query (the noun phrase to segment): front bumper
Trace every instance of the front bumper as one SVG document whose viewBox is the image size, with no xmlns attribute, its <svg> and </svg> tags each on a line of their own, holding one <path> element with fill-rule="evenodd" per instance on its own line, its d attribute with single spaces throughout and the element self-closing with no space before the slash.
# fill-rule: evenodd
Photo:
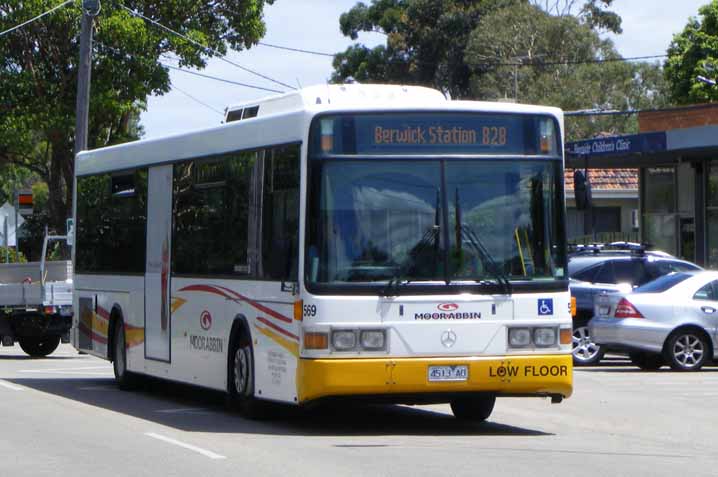
<svg viewBox="0 0 718 477">
<path fill-rule="evenodd" d="M 588 324 L 590 336 L 595 343 L 611 348 L 661 353 L 667 336 L 671 333 L 671 327 L 645 319 L 629 318 L 594 317 Z"/>
<path fill-rule="evenodd" d="M 471 392 L 492 392 L 500 395 L 571 396 L 573 388 L 572 355 L 536 355 L 496 357 L 410 358 L 383 359 L 299 359 L 297 373 L 298 399 L 300 403 L 331 396 L 350 396 L 435 395 Z M 459 382 L 428 382 L 428 365 L 469 365 L 468 380 Z"/>
</svg>

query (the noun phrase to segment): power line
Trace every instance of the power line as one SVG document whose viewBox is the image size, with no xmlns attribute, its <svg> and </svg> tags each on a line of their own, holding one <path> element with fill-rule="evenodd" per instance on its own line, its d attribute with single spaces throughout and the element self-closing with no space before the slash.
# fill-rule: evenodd
<svg viewBox="0 0 718 477">
<path fill-rule="evenodd" d="M 132 15 L 143 19 L 164 30 L 184 39 L 189 42 L 207 51 L 211 52 L 223 61 L 247 72 L 290 89 L 297 89 L 292 86 L 275 79 L 243 66 L 229 60 L 219 51 L 208 46 L 202 44 L 176 31 L 129 8 L 124 5 L 118 4 L 121 8 L 127 11 Z"/>
<path fill-rule="evenodd" d="M 173 84 L 172 89 L 177 91 L 183 94 L 199 104 L 223 116 L 224 116 L 224 112 L 221 111 L 206 103 L 202 101 L 180 88 Z"/>
<path fill-rule="evenodd" d="M 331 57 L 333 58 L 336 55 L 327 53 L 315 51 L 289 47 L 278 45 L 271 44 L 263 42 L 258 42 L 258 44 L 264 46 L 272 48 L 290 51 L 308 54 L 320 56 Z"/>
<path fill-rule="evenodd" d="M 563 61 L 543 62 L 540 61 L 524 62 L 498 63 L 489 61 L 477 63 L 475 64 L 494 66 L 530 67 L 537 66 L 550 66 L 569 65 L 592 64 L 600 64 L 614 62 L 624 62 L 640 60 L 663 58 L 670 56 L 666 54 L 662 54 L 660 55 L 654 55 L 619 58 L 611 58 L 588 60 L 578 60 L 574 61 L 568 60 Z"/>
<path fill-rule="evenodd" d="M 166 63 L 160 62 L 163 66 L 171 69 L 183 72 L 189 74 L 204 78 L 244 87 L 261 90 L 269 92 L 278 93 L 283 93 L 283 91 L 268 88 L 234 81 L 197 72 L 190 70 L 185 69 L 172 65 Z"/>
<path fill-rule="evenodd" d="M 29 20 L 7 30 L 0 32 L 0 37 L 10 33 L 27 25 L 42 18 L 67 5 L 74 2 L 74 0 L 68 0 L 63 3 L 35 17 Z"/>
</svg>

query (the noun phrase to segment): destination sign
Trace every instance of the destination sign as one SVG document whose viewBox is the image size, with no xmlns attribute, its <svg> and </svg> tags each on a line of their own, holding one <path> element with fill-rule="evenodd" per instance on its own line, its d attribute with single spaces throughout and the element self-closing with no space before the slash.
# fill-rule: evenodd
<svg viewBox="0 0 718 477">
<path fill-rule="evenodd" d="M 355 155 L 360 154 L 383 155 L 411 154 L 428 155 L 440 154 L 495 155 L 546 155 L 551 151 L 557 155 L 557 127 L 553 119 L 547 116 L 506 114 L 463 113 L 459 114 L 437 113 L 408 113 L 404 114 L 377 114 L 333 116 L 320 118 L 312 129 L 314 150 L 319 150 L 321 155 Z"/>
</svg>

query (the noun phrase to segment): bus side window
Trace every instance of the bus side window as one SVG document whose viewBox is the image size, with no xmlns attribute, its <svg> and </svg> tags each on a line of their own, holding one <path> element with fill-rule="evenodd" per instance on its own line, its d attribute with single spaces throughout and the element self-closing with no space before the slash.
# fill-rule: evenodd
<svg viewBox="0 0 718 477">
<path fill-rule="evenodd" d="M 260 279 L 280 281 L 296 281 L 298 270 L 299 197 L 300 163 L 300 149 L 298 145 L 292 145 L 265 151 L 264 159 L 264 178 L 262 190 L 262 224 L 260 245 L 261 253 Z"/>
</svg>

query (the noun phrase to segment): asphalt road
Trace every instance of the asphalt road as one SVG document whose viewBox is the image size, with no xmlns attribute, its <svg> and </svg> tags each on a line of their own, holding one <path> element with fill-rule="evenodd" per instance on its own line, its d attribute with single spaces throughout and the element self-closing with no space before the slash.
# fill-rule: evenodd
<svg viewBox="0 0 718 477">
<path fill-rule="evenodd" d="M 698 373 L 642 372 L 621 361 L 575 371 L 575 396 L 555 406 L 545 399 L 500 399 L 489 422 L 470 426 L 454 420 L 447 406 L 365 406 L 284 412 L 281 418 L 266 422 L 251 422 L 224 410 L 222 396 L 208 391 L 156 381 L 147 383 L 143 391 L 123 392 L 114 387 L 111 364 L 76 352 L 65 344 L 47 359 L 30 359 L 17 347 L 0 349 L 0 475 L 12 477 L 25 476 L 235 476 L 239 475 L 282 476 L 529 476 L 533 477 L 574 476 L 718 476 L 718 367 L 709 367 Z"/>
</svg>

